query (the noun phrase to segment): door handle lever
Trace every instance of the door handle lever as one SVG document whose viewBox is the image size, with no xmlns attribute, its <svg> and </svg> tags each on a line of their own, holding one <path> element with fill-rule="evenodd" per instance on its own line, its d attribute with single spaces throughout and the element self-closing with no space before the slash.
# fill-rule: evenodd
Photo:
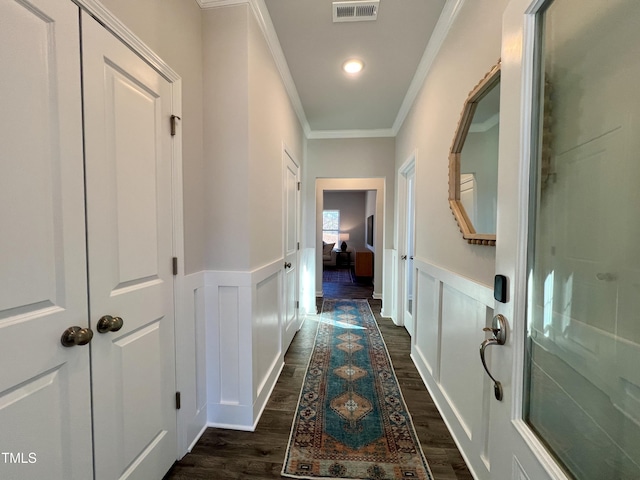
<svg viewBox="0 0 640 480">
<path fill-rule="evenodd" d="M 485 351 L 487 347 L 494 345 L 505 345 L 507 337 L 506 328 L 506 319 L 503 315 L 499 314 L 493 317 L 492 326 L 483 328 L 483 331 L 488 331 L 492 332 L 493 338 L 486 339 L 481 343 L 480 352 L 481 361 L 487 374 L 494 383 L 494 394 L 497 400 L 502 401 L 503 397 L 503 391 L 501 383 L 491 374 L 487 365 L 485 357 Z"/>
</svg>

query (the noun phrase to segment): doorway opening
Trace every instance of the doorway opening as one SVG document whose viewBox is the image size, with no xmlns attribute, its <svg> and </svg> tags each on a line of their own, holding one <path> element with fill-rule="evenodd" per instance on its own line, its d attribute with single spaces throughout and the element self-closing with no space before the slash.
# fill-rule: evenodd
<svg viewBox="0 0 640 480">
<path fill-rule="evenodd" d="M 316 297 L 323 297 L 327 293 L 323 287 L 323 278 L 333 277 L 341 284 L 340 278 L 346 279 L 347 275 L 328 274 L 324 272 L 342 271 L 352 277 L 354 286 L 369 284 L 368 296 L 382 299 L 382 289 L 384 242 L 384 178 L 341 178 L 337 179 L 316 179 L 316 273 L 315 277 Z M 333 287 L 331 296 L 336 294 Z M 324 282 L 328 284 L 337 282 Z"/>
</svg>

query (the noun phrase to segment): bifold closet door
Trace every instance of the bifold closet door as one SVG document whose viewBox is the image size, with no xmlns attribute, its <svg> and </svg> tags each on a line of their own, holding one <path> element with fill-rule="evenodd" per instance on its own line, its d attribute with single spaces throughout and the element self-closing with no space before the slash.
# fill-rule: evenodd
<svg viewBox="0 0 640 480">
<path fill-rule="evenodd" d="M 177 454 L 175 392 L 174 305 L 172 268 L 173 242 L 171 177 L 172 173 L 172 138 L 170 134 L 171 84 L 87 14 L 82 14 L 87 223 L 90 317 L 94 335 L 91 359 L 96 480 L 126 478 L 160 479 L 175 461 Z"/>
<path fill-rule="evenodd" d="M 60 341 L 63 331 L 72 326 L 86 328 L 88 324 L 85 246 L 85 227 L 78 7 L 68 0 L 0 0 L 0 171 L 0 453 L 0 479 L 92 479 L 92 469 L 89 361 L 89 345 L 63 346 Z"/>
</svg>

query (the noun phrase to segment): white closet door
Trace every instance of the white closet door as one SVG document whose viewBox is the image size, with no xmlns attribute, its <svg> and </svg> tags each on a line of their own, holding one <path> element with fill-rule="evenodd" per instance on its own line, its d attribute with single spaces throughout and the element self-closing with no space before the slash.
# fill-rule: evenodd
<svg viewBox="0 0 640 480">
<path fill-rule="evenodd" d="M 177 456 L 175 388 L 174 311 L 172 264 L 173 240 L 171 195 L 172 143 L 170 132 L 171 84 L 89 16 L 82 17 L 87 203 L 87 214 L 90 314 L 95 337 L 92 344 L 92 371 L 96 480 L 123 478 L 160 479 L 170 467 Z M 119 330 L 100 333 L 99 320 L 106 315 L 122 318 L 123 324 Z"/>
<path fill-rule="evenodd" d="M 0 5 L 0 146 L 0 453 L 0 479 L 92 479 L 92 467 L 89 370 L 89 345 L 64 348 L 60 341 L 63 331 L 72 326 L 87 327 L 85 237 L 78 8 L 67 0 L 1 0 Z"/>
<path fill-rule="evenodd" d="M 298 186 L 299 167 L 285 150 L 284 171 L 284 259 L 285 263 L 284 274 L 284 300 L 283 304 L 284 320 L 282 347 L 283 354 L 287 350 L 296 332 L 300 329 L 301 325 L 296 304 L 298 300 L 298 280 L 299 276 L 298 265 Z"/>
</svg>

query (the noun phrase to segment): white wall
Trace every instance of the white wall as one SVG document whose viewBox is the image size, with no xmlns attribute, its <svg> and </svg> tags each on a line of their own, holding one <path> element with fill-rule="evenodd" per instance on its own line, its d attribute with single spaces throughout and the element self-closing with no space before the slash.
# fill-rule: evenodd
<svg viewBox="0 0 640 480">
<path fill-rule="evenodd" d="M 249 139 L 249 189 L 250 265 L 253 270 L 283 256 L 283 144 L 292 158 L 303 169 L 303 131 L 288 96 L 262 31 L 253 13 L 248 10 L 249 44 Z"/>
<path fill-rule="evenodd" d="M 376 246 L 376 257 L 374 261 L 374 296 L 383 296 L 382 284 L 384 257 L 382 244 L 388 249 L 393 247 L 395 171 L 394 160 L 395 138 L 358 138 L 356 139 L 316 139 L 307 141 L 307 151 L 303 187 L 303 248 L 310 251 L 304 254 L 310 261 L 307 267 L 310 273 L 308 281 L 315 284 L 309 290 L 320 294 L 322 265 L 321 260 L 321 252 L 316 251 L 317 215 L 318 195 L 316 191 L 316 181 L 335 179 L 338 186 L 330 186 L 329 190 L 369 190 L 376 188 L 360 180 L 369 179 L 382 185 L 376 201 L 379 209 L 376 215 L 376 231 L 378 242 Z"/>
<path fill-rule="evenodd" d="M 350 234 L 347 244 L 356 251 L 365 249 L 365 223 L 366 191 L 356 192 L 329 191 L 324 193 L 324 210 L 340 210 L 340 232 Z M 341 241 L 335 246 L 340 247 Z M 356 258 L 351 258 L 352 263 Z"/>
<path fill-rule="evenodd" d="M 285 148 L 303 169 L 303 132 L 252 7 L 244 4 L 209 9 L 203 13 L 205 110 L 204 117 L 207 200 L 206 298 L 208 393 L 208 415 L 210 425 L 252 430 L 255 426 L 284 362 L 282 339 L 283 199 L 283 157 Z"/>
<path fill-rule="evenodd" d="M 242 6 L 211 9 L 203 12 L 204 66 L 204 135 L 206 202 L 207 207 L 204 220 L 206 241 L 205 270 L 249 271 L 250 261 L 249 150 L 249 81 L 248 6 Z"/>
<path fill-rule="evenodd" d="M 207 234 L 207 268 L 214 270 L 249 271 L 282 257 L 282 182 L 283 144 L 300 165 L 303 159 L 303 132 L 293 109 L 266 41 L 251 8 L 247 5 L 207 9 L 203 16 L 205 46 L 204 50 L 205 106 L 205 147 L 208 206 L 206 222 Z"/>
<path fill-rule="evenodd" d="M 361 139 L 321 139 L 307 140 L 307 161 L 303 193 L 304 197 L 303 203 L 305 211 L 304 238 L 308 245 L 315 244 L 315 181 L 318 178 L 385 178 L 386 198 L 384 232 L 388 247 L 392 247 L 393 231 L 393 205 L 395 178 L 394 160 L 395 156 L 395 138 L 363 138 Z"/>
<path fill-rule="evenodd" d="M 485 246 L 469 245 L 463 240 L 448 204 L 448 154 L 464 103 L 469 93 L 499 59 L 501 46 L 501 22 L 506 0 L 479 0 L 465 3 L 434 62 L 426 80 L 396 138 L 396 164 L 398 168 L 417 148 L 416 177 L 416 256 L 487 285 L 493 285 L 495 248 Z"/>
<path fill-rule="evenodd" d="M 490 478 L 488 430 L 492 397 L 492 385 L 482 368 L 477 349 L 485 336 L 482 328 L 488 326 L 493 314 L 492 288 L 495 271 L 495 251 L 493 247 L 466 244 L 448 206 L 448 154 L 465 100 L 470 92 L 500 58 L 502 13 L 509 0 L 477 0 L 464 3 L 430 70 L 428 75 L 396 139 L 396 169 L 416 153 L 416 215 L 414 333 L 412 340 L 412 357 L 430 392 L 475 478 Z"/>
</svg>

